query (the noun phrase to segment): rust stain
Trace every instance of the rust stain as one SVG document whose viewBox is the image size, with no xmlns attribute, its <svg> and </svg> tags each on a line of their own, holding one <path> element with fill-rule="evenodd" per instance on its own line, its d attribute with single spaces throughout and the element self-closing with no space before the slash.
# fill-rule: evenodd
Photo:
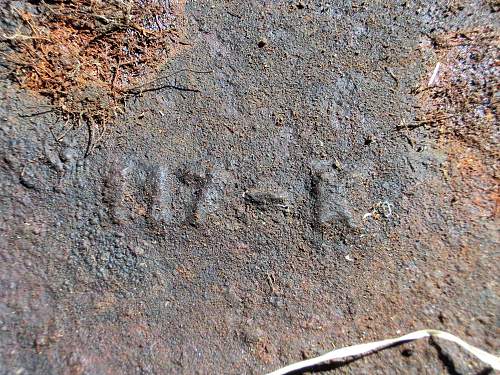
<svg viewBox="0 0 500 375">
<path fill-rule="evenodd" d="M 435 134 L 437 144 L 448 156 L 444 172 L 459 204 L 455 205 L 458 215 L 469 218 L 473 221 L 483 219 L 499 219 L 499 180 L 494 166 L 500 155 L 500 150 L 496 144 L 496 126 L 498 122 L 494 97 L 496 90 L 497 61 L 496 57 L 500 36 L 497 32 L 489 28 L 475 28 L 441 34 L 434 38 L 436 58 L 440 69 L 433 83 L 429 87 L 428 78 L 425 76 L 418 94 L 422 109 L 417 126 L 423 126 Z M 428 70 L 435 73 L 434 66 Z"/>
</svg>

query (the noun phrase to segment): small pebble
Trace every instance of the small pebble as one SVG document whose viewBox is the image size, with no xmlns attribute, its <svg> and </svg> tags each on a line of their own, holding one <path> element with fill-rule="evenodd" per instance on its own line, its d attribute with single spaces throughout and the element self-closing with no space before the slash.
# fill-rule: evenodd
<svg viewBox="0 0 500 375">
<path fill-rule="evenodd" d="M 145 253 L 144 249 L 140 247 L 135 247 L 133 251 L 135 255 L 139 256 L 143 256 Z"/>
</svg>

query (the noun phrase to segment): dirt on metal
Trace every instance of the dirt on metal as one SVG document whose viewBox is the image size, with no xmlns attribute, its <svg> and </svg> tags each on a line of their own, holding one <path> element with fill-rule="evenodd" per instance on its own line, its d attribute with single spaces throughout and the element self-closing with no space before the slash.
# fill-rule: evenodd
<svg viewBox="0 0 500 375">
<path fill-rule="evenodd" d="M 165 2 L 176 31 L 170 49 L 152 43 L 152 52 L 161 64 L 159 73 L 135 60 L 134 69 L 116 75 L 113 88 L 129 87 L 128 77 L 148 76 L 130 86 L 148 84 L 123 99 L 103 137 L 95 139 L 90 153 L 88 126 L 69 126 L 51 96 L 40 95 L 38 78 L 30 66 L 13 76 L 10 63 L 2 63 L 0 114 L 0 374 L 261 374 L 342 346 L 396 336 L 422 328 L 446 330 L 491 353 L 498 353 L 498 106 L 498 6 L 492 1 L 208 1 Z M 451 343 L 422 341 L 384 351 L 352 363 L 327 365 L 314 369 L 326 373 L 484 374 L 492 372 Z M 21 46 L 8 38 L 20 33 L 32 37 L 24 17 L 41 20 L 40 9 L 66 7 L 75 2 L 3 1 L 1 7 L 2 53 L 12 57 Z M 85 35 L 48 27 L 43 35 L 62 33 L 69 49 Z M 114 58 L 100 76 L 107 91 L 115 73 L 116 51 L 108 50 Z M 146 40 L 149 32 L 128 28 L 108 41 L 119 44 L 130 33 Z M 53 69 L 56 76 L 75 70 L 75 61 Z M 102 54 L 107 41 L 91 47 Z M 35 67 L 43 54 L 27 62 Z"/>
</svg>

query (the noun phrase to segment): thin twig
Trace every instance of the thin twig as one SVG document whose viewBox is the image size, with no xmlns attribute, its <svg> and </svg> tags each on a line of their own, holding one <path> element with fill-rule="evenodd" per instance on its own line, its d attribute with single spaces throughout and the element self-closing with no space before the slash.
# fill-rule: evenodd
<svg viewBox="0 0 500 375">
<path fill-rule="evenodd" d="M 165 84 L 167 85 L 163 85 L 155 87 L 139 90 L 128 91 L 129 94 L 134 95 L 140 95 L 144 93 L 149 92 L 156 91 L 164 89 L 172 89 L 181 91 L 186 92 L 194 92 L 198 93 L 201 91 L 198 89 L 194 89 L 186 87 L 181 87 L 169 84 Z"/>
</svg>

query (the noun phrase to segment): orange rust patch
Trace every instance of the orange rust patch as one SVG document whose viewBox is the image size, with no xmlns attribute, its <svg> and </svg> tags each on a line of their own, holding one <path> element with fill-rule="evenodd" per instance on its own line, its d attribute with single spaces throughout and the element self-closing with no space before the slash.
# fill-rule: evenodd
<svg viewBox="0 0 500 375">
<path fill-rule="evenodd" d="M 465 146 L 459 142 L 450 142 L 446 147 L 448 154 L 448 172 L 451 183 L 455 190 L 468 204 L 465 205 L 461 204 L 457 206 L 466 214 L 471 214 L 478 218 L 488 218 L 497 219 L 499 216 L 499 204 L 500 200 L 499 187 L 499 180 L 496 176 L 492 165 L 487 165 L 487 159 L 478 151 Z"/>
<path fill-rule="evenodd" d="M 272 362 L 274 355 L 274 351 L 270 342 L 268 338 L 266 337 L 260 337 L 255 344 L 253 349 L 254 349 L 256 357 L 263 363 L 265 364 L 269 364 Z"/>
<path fill-rule="evenodd" d="M 192 281 L 195 277 L 196 276 L 194 272 L 194 271 L 189 268 L 182 266 L 178 266 L 176 269 L 176 271 L 180 277 L 187 281 Z"/>
<path fill-rule="evenodd" d="M 448 160 L 444 172 L 456 196 L 458 211 L 463 215 L 470 215 L 469 219 L 491 218 L 496 219 L 499 214 L 499 181 L 495 166 L 500 156 L 498 124 L 497 76 L 500 74 L 498 56 L 500 45 L 500 34 L 492 29 L 484 28 L 442 34 L 434 38 L 437 60 L 439 65 L 434 72 L 433 82 L 429 85 L 429 76 L 422 85 L 419 98 L 422 104 L 422 110 L 418 125 L 424 126 L 436 135 L 437 145 L 448 154 Z"/>
</svg>

